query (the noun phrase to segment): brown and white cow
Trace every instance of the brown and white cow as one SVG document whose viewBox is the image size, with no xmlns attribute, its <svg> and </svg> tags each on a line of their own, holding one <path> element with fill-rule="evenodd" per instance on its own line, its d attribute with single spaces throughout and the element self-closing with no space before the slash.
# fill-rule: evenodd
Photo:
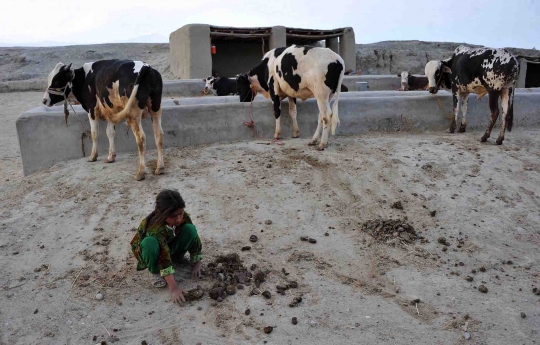
<svg viewBox="0 0 540 345">
<path fill-rule="evenodd" d="M 266 53 L 259 65 L 248 72 L 237 77 L 237 84 L 241 102 L 250 102 L 253 97 L 253 90 L 272 100 L 276 122 L 274 139 L 281 138 L 280 116 L 281 112 L 281 100 L 287 97 L 289 98 L 289 113 L 293 122 L 293 139 L 299 136 L 299 130 L 296 118 L 296 98 L 304 100 L 315 97 L 319 108 L 318 125 L 314 135 L 308 145 L 316 145 L 322 129 L 322 134 L 318 150 L 323 150 L 328 141 L 329 129 L 335 135 L 335 130 L 339 123 L 338 110 L 338 104 L 341 87 L 344 76 L 344 62 L 342 58 L 330 49 L 305 46 L 294 46 L 273 49 Z M 331 108 L 329 103 L 335 94 L 336 96 Z"/>
<path fill-rule="evenodd" d="M 161 121 L 162 112 L 161 101 L 163 84 L 161 74 L 144 62 L 127 60 L 101 60 L 101 61 L 85 63 L 81 68 L 74 69 L 59 62 L 48 77 L 48 87 L 43 97 L 42 103 L 48 107 L 68 99 L 73 99 L 80 103 L 83 108 L 88 114 L 91 130 L 92 150 L 88 161 L 92 162 L 97 160 L 98 154 L 98 140 L 99 120 L 106 120 L 108 124 L 106 132 L 109 140 L 109 153 L 105 163 L 111 163 L 115 161 L 116 154 L 115 145 L 115 125 L 125 119 L 135 135 L 139 153 L 139 169 L 135 177 L 137 181 L 145 178 L 146 174 L 145 152 L 146 146 L 146 138 L 141 122 L 144 113 L 150 112 L 152 118 L 154 135 L 158 152 L 158 160 L 155 174 L 162 174 L 164 170 L 164 164 L 162 150 L 163 143 Z"/>
<path fill-rule="evenodd" d="M 397 74 L 397 77 L 401 78 L 401 85 L 400 90 L 403 91 L 422 90 L 426 90 L 428 85 L 428 78 L 424 76 L 417 77 L 412 75 L 408 71 L 404 71 L 400 73 L 402 74 Z"/>
<path fill-rule="evenodd" d="M 504 49 L 482 48 L 473 49 L 463 46 L 458 46 L 450 59 L 440 61 L 434 60 L 427 63 L 425 69 L 425 73 L 429 80 L 429 93 L 436 94 L 440 86 L 451 87 L 453 98 L 453 105 L 454 115 L 449 132 L 454 133 L 459 110 L 458 106 L 461 99 L 462 119 L 459 132 L 466 132 L 466 117 L 468 97 L 470 93 L 476 93 L 479 99 L 489 93 L 489 104 L 491 112 L 490 124 L 481 139 L 483 143 L 489 138 L 494 125 L 499 115 L 498 100 L 501 96 L 502 120 L 501 130 L 496 143 L 500 146 L 504 140 L 505 130 L 511 131 L 513 124 L 513 103 L 515 86 L 519 70 L 519 65 L 515 55 Z"/>
</svg>

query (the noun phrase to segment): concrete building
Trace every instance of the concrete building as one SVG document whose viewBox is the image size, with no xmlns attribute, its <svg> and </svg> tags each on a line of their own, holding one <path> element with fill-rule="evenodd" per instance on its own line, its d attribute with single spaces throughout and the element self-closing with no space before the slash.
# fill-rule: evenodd
<svg viewBox="0 0 540 345">
<path fill-rule="evenodd" d="M 170 34 L 170 45 L 169 60 L 171 72 L 176 76 L 183 79 L 193 79 L 204 78 L 215 73 L 230 77 L 247 71 L 258 64 L 264 54 L 271 49 L 295 44 L 300 45 L 319 45 L 328 47 L 342 56 L 345 62 L 345 69 L 356 69 L 355 37 L 353 29 L 349 27 L 331 30 L 321 30 L 290 28 L 279 26 L 255 28 L 243 28 L 221 27 L 204 24 L 188 24 Z"/>
</svg>

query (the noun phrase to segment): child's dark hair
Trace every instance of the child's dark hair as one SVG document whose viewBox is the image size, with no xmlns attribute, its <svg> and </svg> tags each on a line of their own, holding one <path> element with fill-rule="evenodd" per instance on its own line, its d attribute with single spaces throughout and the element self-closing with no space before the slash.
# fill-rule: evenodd
<svg viewBox="0 0 540 345">
<path fill-rule="evenodd" d="M 151 225 L 155 225 L 162 226 L 167 218 L 173 213 L 177 210 L 181 208 L 185 208 L 185 203 L 179 192 L 175 190 L 171 190 L 165 189 L 158 194 L 156 198 L 156 202 L 154 211 L 147 217 L 147 228 Z"/>
</svg>

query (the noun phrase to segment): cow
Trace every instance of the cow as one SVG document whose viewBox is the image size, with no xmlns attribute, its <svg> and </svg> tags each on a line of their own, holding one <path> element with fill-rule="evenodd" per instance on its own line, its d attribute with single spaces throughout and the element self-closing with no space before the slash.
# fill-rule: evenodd
<svg viewBox="0 0 540 345">
<path fill-rule="evenodd" d="M 204 94 L 207 94 L 211 89 L 215 96 L 221 96 L 236 95 L 237 93 L 236 79 L 230 79 L 224 76 L 218 77 L 210 76 L 203 80 L 205 83 Z"/>
<path fill-rule="evenodd" d="M 275 141 L 281 138 L 280 116 L 281 112 L 281 101 L 288 96 L 289 106 L 289 113 L 293 122 L 293 138 L 298 138 L 299 130 L 296 117 L 297 113 L 296 104 L 297 99 L 305 100 L 312 97 L 316 98 L 319 110 L 318 124 L 314 135 L 308 145 L 316 145 L 322 128 L 322 136 L 317 149 L 323 150 L 328 141 L 329 130 L 335 135 L 335 130 L 339 123 L 338 110 L 338 103 L 341 90 L 340 86 L 344 77 L 344 61 L 339 55 L 327 48 L 291 45 L 293 46 L 276 48 L 266 53 L 261 62 L 247 73 L 239 75 L 237 79 L 238 90 L 241 102 L 248 102 L 253 99 L 254 93 L 259 92 L 267 98 L 272 100 L 276 122 L 274 137 Z M 331 108 L 330 102 L 334 95 L 336 96 Z"/>
<path fill-rule="evenodd" d="M 480 141 L 486 142 L 499 115 L 498 100 L 501 96 L 502 118 L 501 131 L 495 144 L 502 145 L 506 129 L 510 132 L 513 125 L 513 103 L 515 86 L 519 70 L 519 64 L 515 56 L 505 49 L 483 48 L 469 48 L 465 46 L 458 46 L 451 58 L 444 60 L 434 60 L 427 63 L 425 69 L 425 73 L 429 80 L 429 90 L 430 94 L 436 94 L 441 84 L 451 88 L 453 96 L 453 111 L 454 115 L 449 132 L 453 133 L 456 128 L 456 123 L 459 111 L 458 104 L 461 99 L 462 119 L 459 132 L 466 132 L 466 118 L 468 95 L 475 92 L 480 100 L 484 95 L 489 94 L 489 102 L 491 117 L 488 128 Z"/>
<path fill-rule="evenodd" d="M 407 71 L 403 71 L 401 74 L 397 74 L 397 77 L 401 78 L 401 84 L 400 91 L 421 90 L 426 90 L 428 83 L 428 78 L 424 76 L 420 77 L 416 77 L 411 74 Z"/>
<path fill-rule="evenodd" d="M 161 121 L 162 111 L 161 102 L 163 83 L 159 72 L 146 63 L 140 61 L 122 60 L 102 60 L 94 62 L 85 63 L 81 68 L 76 69 L 59 62 L 48 77 L 48 86 L 43 96 L 42 103 L 46 106 L 50 107 L 67 99 L 76 100 L 88 114 L 91 129 L 92 149 L 88 161 L 93 162 L 97 160 L 98 154 L 98 138 L 99 120 L 107 120 L 106 132 L 109 140 L 109 153 L 105 163 L 111 163 L 115 161 L 116 153 L 114 140 L 115 136 L 115 125 L 125 119 L 135 135 L 139 154 L 139 167 L 135 180 L 143 180 L 146 175 L 145 150 L 146 146 L 146 137 L 141 124 L 141 119 L 149 113 L 152 118 L 154 135 L 158 154 L 158 159 L 155 174 L 161 174 L 165 171 L 162 150 L 163 143 Z"/>
</svg>

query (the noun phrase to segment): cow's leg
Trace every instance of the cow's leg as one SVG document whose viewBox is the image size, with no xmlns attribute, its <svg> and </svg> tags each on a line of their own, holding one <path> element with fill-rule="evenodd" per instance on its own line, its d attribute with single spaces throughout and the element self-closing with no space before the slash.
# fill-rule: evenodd
<svg viewBox="0 0 540 345">
<path fill-rule="evenodd" d="M 99 123 L 99 119 L 94 115 L 90 112 L 88 114 L 90 124 L 91 134 L 92 146 L 92 150 L 90 156 L 88 160 L 89 162 L 93 162 L 97 160 L 98 154 L 98 145 Z"/>
<path fill-rule="evenodd" d="M 466 125 L 467 127 L 466 119 L 467 107 L 468 103 L 469 93 L 462 93 L 464 94 L 460 94 L 461 102 L 461 109 L 462 117 L 461 124 L 459 130 L 460 133 L 466 132 Z"/>
<path fill-rule="evenodd" d="M 299 136 L 299 128 L 297 122 L 297 115 L 296 98 L 289 97 L 289 113 L 291 117 L 293 124 L 293 138 L 298 138 Z"/>
<path fill-rule="evenodd" d="M 481 138 L 481 142 L 486 142 L 488 138 L 489 138 L 494 125 L 498 117 L 499 113 L 498 104 L 498 100 L 501 93 L 500 91 L 491 91 L 488 93 L 489 97 L 489 103 L 491 114 L 490 122 L 488 128 L 485 133 Z"/>
<path fill-rule="evenodd" d="M 107 163 L 111 163 L 115 161 L 116 154 L 115 145 L 115 127 L 114 123 L 108 122 L 106 131 L 109 141 L 109 153 L 107 159 L 103 162 Z"/>
<path fill-rule="evenodd" d="M 142 111 L 137 115 L 133 114 L 127 115 L 131 117 L 128 122 L 135 136 L 138 148 L 140 161 L 139 164 L 139 169 L 137 174 L 134 178 L 138 181 L 145 179 L 146 175 L 145 152 L 146 141 L 146 137 L 142 127 L 141 119 L 141 115 Z"/>
<path fill-rule="evenodd" d="M 155 141 L 158 152 L 158 159 L 156 169 L 154 173 L 157 175 L 163 174 L 164 170 L 164 162 L 162 149 L 163 147 L 163 132 L 161 124 L 162 110 L 161 106 L 157 112 L 153 112 L 150 107 L 149 107 L 152 118 L 153 125 L 153 129 Z"/>
<path fill-rule="evenodd" d="M 459 107 L 458 107 L 460 96 L 459 98 L 457 90 L 456 90 L 452 92 L 453 98 L 453 115 L 452 122 L 448 131 L 450 133 L 454 133 L 456 128 L 456 124 L 459 110 Z"/>
<path fill-rule="evenodd" d="M 496 142 L 497 145 L 501 145 L 503 143 L 507 124 L 507 119 L 509 107 L 513 90 L 507 89 L 503 89 L 501 93 L 501 101 L 502 115 L 501 128 L 499 136 Z"/>
<path fill-rule="evenodd" d="M 309 146 L 313 146 L 317 144 L 320 134 L 322 127 L 323 122 L 321 116 L 320 112 L 319 114 L 318 118 L 318 122 L 316 130 L 311 140 L 308 144 Z"/>
<path fill-rule="evenodd" d="M 324 96 L 325 97 L 317 97 L 317 102 L 319 109 L 319 113 L 320 113 L 319 117 L 322 122 L 322 133 L 321 140 L 317 149 L 318 150 L 322 151 L 327 144 L 329 135 L 331 118 L 330 117 L 331 111 L 330 104 L 328 101 L 328 97 Z"/>
<path fill-rule="evenodd" d="M 274 113 L 276 121 L 276 126 L 274 136 L 274 140 L 282 139 L 281 138 L 281 126 L 280 122 L 281 106 L 281 101 L 279 96 L 274 93 L 272 89 L 271 90 L 271 96 L 274 109 Z"/>
</svg>

